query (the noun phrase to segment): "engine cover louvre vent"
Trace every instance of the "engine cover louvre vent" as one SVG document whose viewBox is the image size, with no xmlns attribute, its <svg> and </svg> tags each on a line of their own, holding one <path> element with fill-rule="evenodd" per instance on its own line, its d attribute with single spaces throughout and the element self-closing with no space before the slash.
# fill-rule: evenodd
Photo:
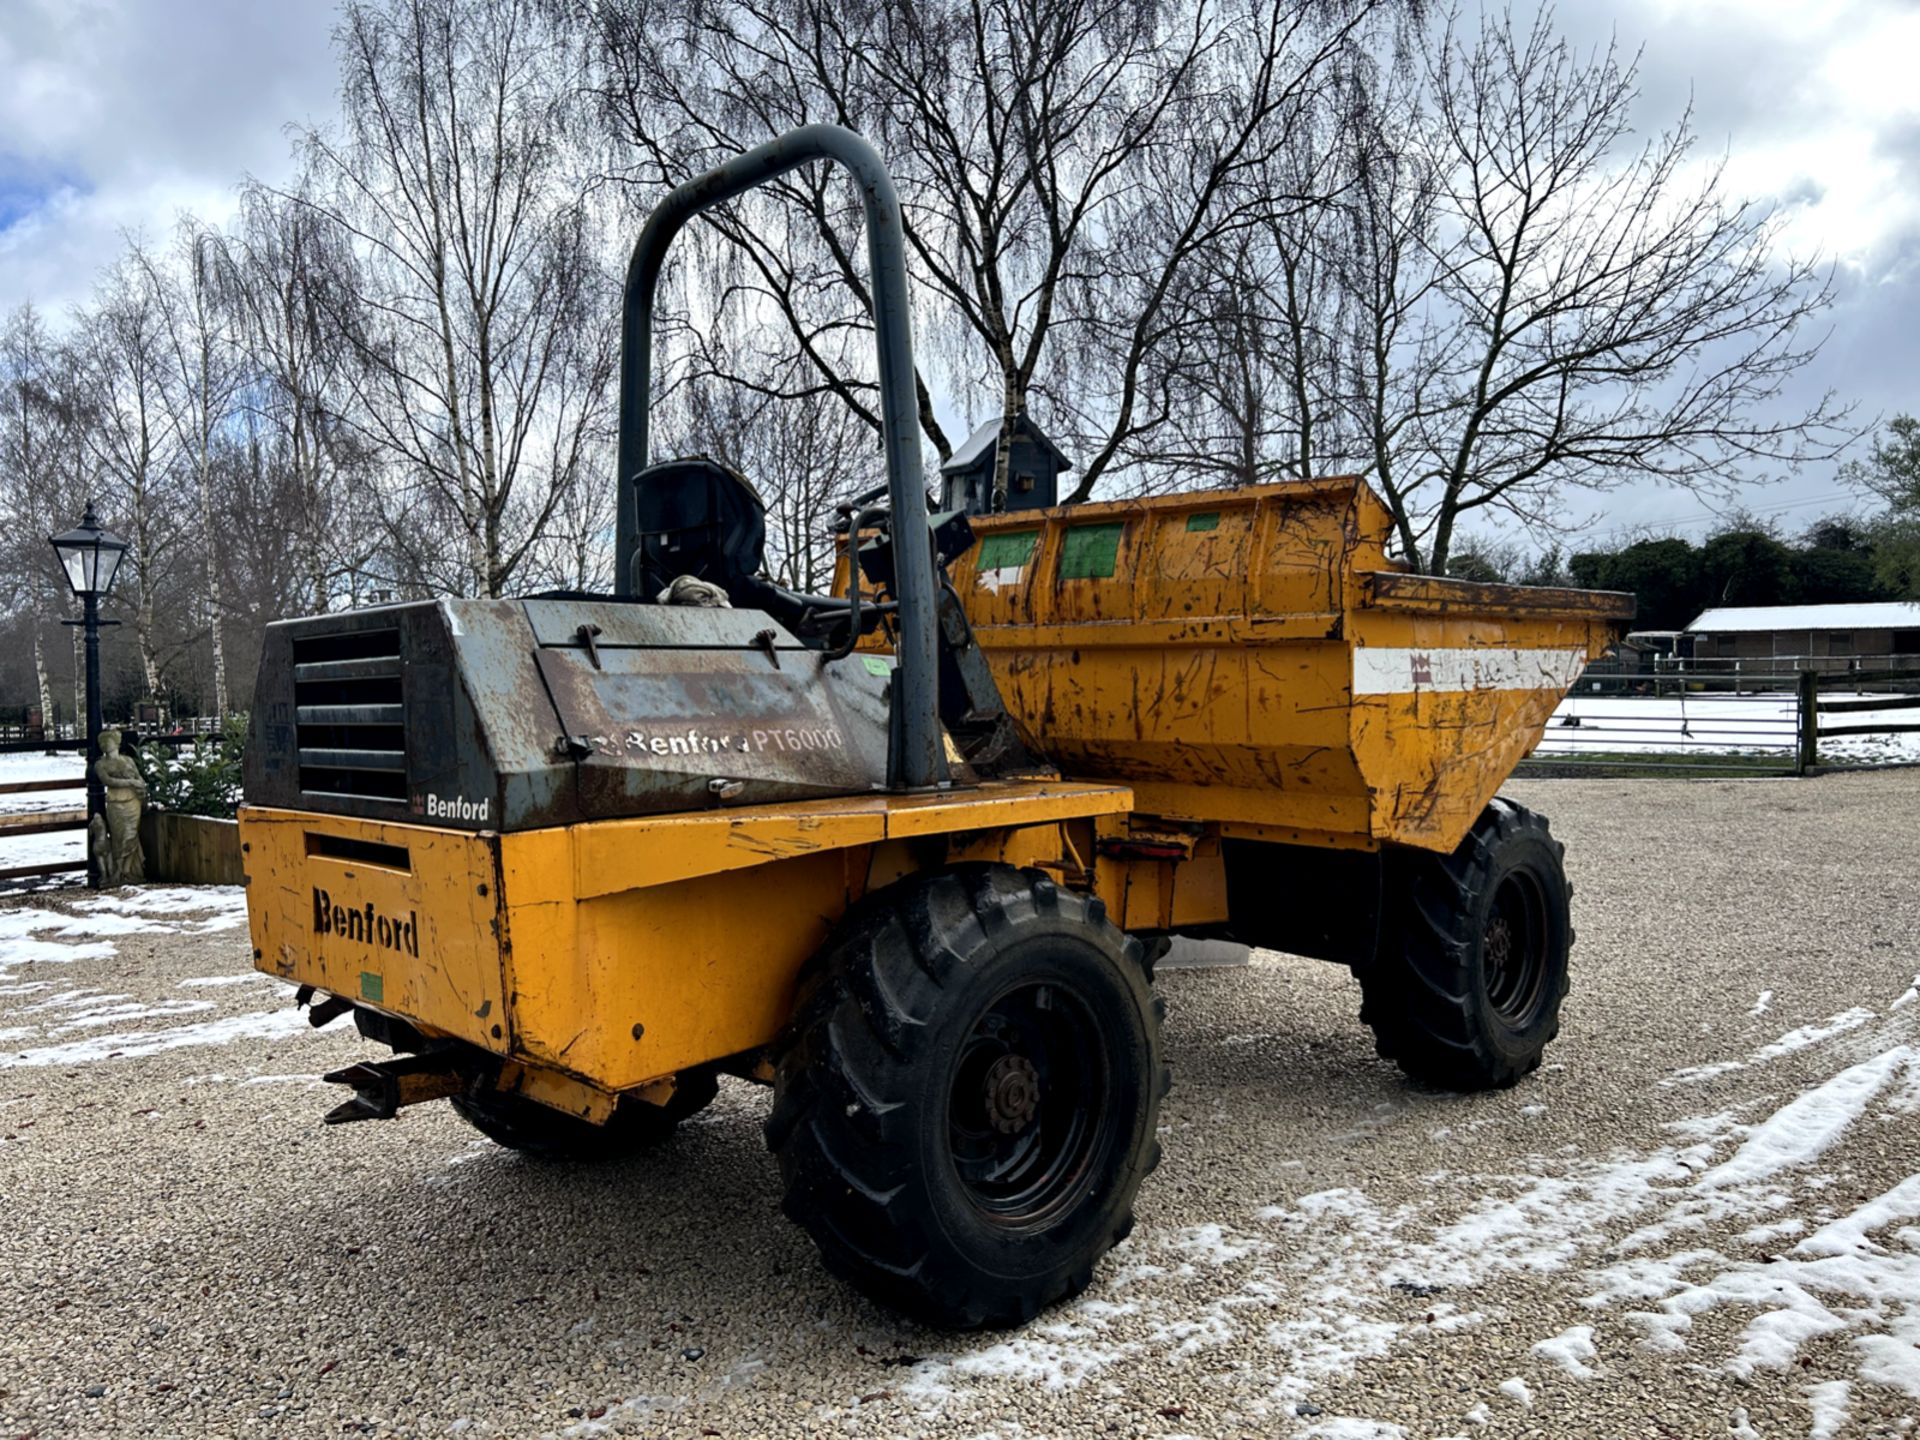
<svg viewBox="0 0 1920 1440">
<path fill-rule="evenodd" d="M 408 793 L 404 694 L 398 628 L 385 628 L 298 637 L 293 640 L 293 669 L 300 788 L 301 792 L 405 803 Z"/>
</svg>

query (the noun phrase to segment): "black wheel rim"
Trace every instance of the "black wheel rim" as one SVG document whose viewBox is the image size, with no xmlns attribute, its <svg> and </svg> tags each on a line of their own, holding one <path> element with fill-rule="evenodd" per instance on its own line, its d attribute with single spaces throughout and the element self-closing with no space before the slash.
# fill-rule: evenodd
<svg viewBox="0 0 1920 1440">
<path fill-rule="evenodd" d="M 1108 1102 L 1105 1043 L 1087 1007 L 1059 983 L 1030 983 L 1007 990 L 986 1009 L 969 1033 L 954 1070 L 949 1095 L 948 1151 L 969 1201 L 989 1221 L 1009 1227 L 1033 1227 L 1047 1223 L 1083 1190 L 1082 1182 L 1117 1121 Z"/>
<path fill-rule="evenodd" d="M 1504 875 L 1496 888 L 1485 933 L 1483 957 L 1488 998 L 1491 1007 L 1510 1027 L 1523 1028 L 1537 1016 L 1544 995 L 1550 935 L 1546 898 L 1538 877 L 1522 869 Z"/>
</svg>

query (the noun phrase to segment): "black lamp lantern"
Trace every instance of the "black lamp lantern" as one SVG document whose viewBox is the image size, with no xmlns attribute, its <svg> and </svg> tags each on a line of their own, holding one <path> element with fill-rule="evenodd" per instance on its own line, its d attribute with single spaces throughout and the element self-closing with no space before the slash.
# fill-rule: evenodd
<svg viewBox="0 0 1920 1440">
<path fill-rule="evenodd" d="M 83 599 L 103 597 L 110 591 L 121 560 L 128 547 L 127 542 L 100 527 L 90 501 L 80 526 L 51 538 L 71 588 L 76 596 Z"/>
<path fill-rule="evenodd" d="M 86 749 L 88 812 L 90 820 L 104 811 L 104 788 L 93 770 L 99 757 L 99 737 L 102 727 L 100 692 L 99 631 L 102 623 L 98 613 L 99 601 L 110 591 L 128 543 L 100 527 L 90 500 L 80 526 L 50 538 L 71 588 L 83 605 L 83 618 L 77 622 L 84 627 L 86 683 Z M 89 855 L 89 884 L 97 888 L 100 883 L 99 856 Z"/>
</svg>

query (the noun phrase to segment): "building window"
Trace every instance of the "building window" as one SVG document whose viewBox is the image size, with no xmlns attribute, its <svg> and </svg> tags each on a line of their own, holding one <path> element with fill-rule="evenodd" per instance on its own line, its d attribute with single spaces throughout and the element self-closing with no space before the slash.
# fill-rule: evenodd
<svg viewBox="0 0 1920 1440">
<path fill-rule="evenodd" d="M 1715 644 L 1717 652 L 1721 654 L 1732 654 L 1737 646 L 1737 637 L 1729 634 L 1723 634 L 1715 637 Z"/>
<path fill-rule="evenodd" d="M 1849 631 L 1829 631 L 1827 637 L 1829 653 L 1852 651 L 1853 646 L 1853 633 Z"/>
<path fill-rule="evenodd" d="M 1035 477 L 1028 473 L 1017 473 L 1015 479 L 1015 488 L 1018 493 L 1031 493 L 1035 487 Z"/>
<path fill-rule="evenodd" d="M 1920 630 L 1895 630 L 1892 635 L 1892 653 L 1904 655 L 1920 654 Z"/>
</svg>

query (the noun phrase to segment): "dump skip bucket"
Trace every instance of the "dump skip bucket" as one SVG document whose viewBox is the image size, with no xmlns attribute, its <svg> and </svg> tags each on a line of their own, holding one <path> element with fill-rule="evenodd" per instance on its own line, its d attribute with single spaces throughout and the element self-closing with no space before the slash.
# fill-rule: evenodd
<svg viewBox="0 0 1920 1440">
<path fill-rule="evenodd" d="M 1345 477 L 976 518 L 977 542 L 951 573 L 1009 706 L 1068 777 L 1130 783 L 1139 812 L 1186 820 L 1235 823 L 1323 844 L 1389 842 L 1450 851 L 1538 737 L 1559 699 L 1634 609 L 1629 594 L 1485 584 L 1407 574 L 1388 563 L 1389 512 L 1363 481 Z"/>
</svg>

